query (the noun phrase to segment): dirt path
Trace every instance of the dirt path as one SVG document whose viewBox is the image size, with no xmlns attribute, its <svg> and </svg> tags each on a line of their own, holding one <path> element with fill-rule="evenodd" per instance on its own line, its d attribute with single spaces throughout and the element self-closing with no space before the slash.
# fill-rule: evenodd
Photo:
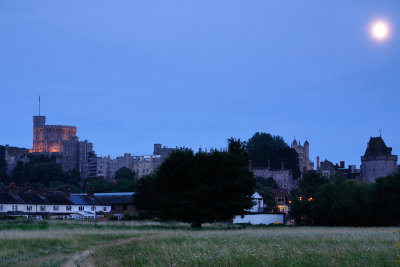
<svg viewBox="0 0 400 267">
<path fill-rule="evenodd" d="M 93 255 L 96 250 L 101 249 L 107 247 L 111 247 L 124 245 L 135 241 L 139 241 L 145 239 L 150 239 L 155 238 L 155 236 L 151 236 L 145 235 L 147 236 L 133 237 L 128 239 L 120 240 L 114 242 L 102 244 L 95 246 L 81 252 L 75 253 L 67 262 L 62 265 L 64 267 L 85 266 L 90 267 L 94 267 L 95 265 L 92 261 L 90 257 L 92 255 Z"/>
</svg>

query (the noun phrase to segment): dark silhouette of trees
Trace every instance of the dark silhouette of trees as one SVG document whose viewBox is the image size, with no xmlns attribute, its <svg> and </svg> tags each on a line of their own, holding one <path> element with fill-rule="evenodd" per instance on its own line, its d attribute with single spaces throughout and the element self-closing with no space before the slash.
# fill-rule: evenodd
<svg viewBox="0 0 400 267">
<path fill-rule="evenodd" d="M 135 177 L 135 173 L 130 169 L 126 167 L 122 167 L 116 171 L 114 179 L 117 180 L 122 180 L 133 181 Z"/>
<path fill-rule="evenodd" d="M 298 155 L 296 151 L 292 148 L 288 146 L 281 136 L 273 136 L 270 134 L 257 132 L 250 138 L 246 144 L 246 149 L 252 162 L 253 166 L 258 167 L 268 167 L 268 159 L 270 162 L 270 168 L 273 170 L 279 170 L 281 167 L 281 162 L 283 161 L 285 165 L 285 168 L 290 170 L 294 178 L 300 177 L 300 173 Z"/>
<path fill-rule="evenodd" d="M 292 191 L 292 201 L 290 214 L 298 223 L 320 225 L 357 226 L 400 225 L 400 174 L 399 172 L 377 179 L 375 183 L 367 183 L 356 180 L 333 176 L 328 180 L 315 173 L 305 175 L 299 184 L 299 189 Z"/>
<path fill-rule="evenodd" d="M 252 200 L 252 195 L 254 191 L 255 181 L 251 173 L 248 169 L 248 156 L 244 148 L 243 142 L 231 138 L 229 141 L 229 152 L 215 152 L 210 154 L 202 153 L 197 153 L 195 156 L 192 151 L 188 149 L 180 149 L 173 152 L 160 166 L 155 175 L 153 186 L 155 204 L 157 213 L 162 219 L 175 220 L 191 223 L 192 227 L 200 228 L 202 223 L 232 219 L 234 215 L 239 215 L 244 214 L 244 210 L 249 208 L 253 205 Z"/>
</svg>

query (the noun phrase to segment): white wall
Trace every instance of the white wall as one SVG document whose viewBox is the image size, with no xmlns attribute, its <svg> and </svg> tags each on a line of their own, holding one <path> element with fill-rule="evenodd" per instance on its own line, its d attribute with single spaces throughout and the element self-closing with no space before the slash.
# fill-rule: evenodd
<svg viewBox="0 0 400 267">
<path fill-rule="evenodd" d="M 235 216 L 233 222 L 234 223 L 249 223 L 254 225 L 259 224 L 263 224 L 268 225 L 272 223 L 279 223 L 284 224 L 284 215 L 282 214 L 248 214 L 241 218 L 241 216 Z"/>
<path fill-rule="evenodd" d="M 84 211 L 94 212 L 91 210 L 92 205 L 71 205 L 71 210 L 66 209 L 67 205 L 46 205 L 24 204 L 1 204 L 0 202 L 0 205 L 3 205 L 3 210 L 0 210 L 0 212 L 4 212 L 13 211 L 12 207 L 14 206 L 12 205 L 17 205 L 17 211 L 23 212 L 36 213 L 34 212 L 43 213 L 41 212 L 50 213 L 71 213 L 78 212 L 80 206 L 84 206 Z M 111 206 L 101 206 L 95 206 L 95 211 L 98 212 L 102 211 L 103 212 L 110 212 L 111 210 Z M 40 207 L 45 205 L 46 209 L 45 211 L 41 211 Z M 30 211 L 27 210 L 27 206 L 32 206 L 32 210 Z M 58 210 L 54 210 L 54 206 L 58 206 Z M 104 211 L 104 207 L 107 209 L 105 210 Z"/>
</svg>

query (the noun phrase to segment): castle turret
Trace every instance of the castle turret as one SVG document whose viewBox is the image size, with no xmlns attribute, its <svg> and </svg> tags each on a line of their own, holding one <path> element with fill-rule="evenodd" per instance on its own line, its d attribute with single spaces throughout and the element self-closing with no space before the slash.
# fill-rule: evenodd
<svg viewBox="0 0 400 267">
<path fill-rule="evenodd" d="M 361 158 L 362 165 L 361 166 L 361 171 L 360 180 L 368 182 L 375 182 L 376 178 L 383 177 L 396 171 L 397 169 L 397 162 L 398 158 L 397 155 L 392 155 L 392 148 L 387 146 L 381 137 L 371 137 L 368 143 L 367 148 L 365 154 Z"/>
</svg>

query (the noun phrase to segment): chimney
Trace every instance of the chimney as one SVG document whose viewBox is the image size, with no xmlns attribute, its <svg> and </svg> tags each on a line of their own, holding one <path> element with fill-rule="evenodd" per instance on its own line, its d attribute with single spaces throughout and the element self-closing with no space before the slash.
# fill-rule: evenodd
<svg viewBox="0 0 400 267">
<path fill-rule="evenodd" d="M 38 189 L 38 194 L 41 196 L 39 197 L 44 197 L 45 191 L 43 186 L 41 185 Z"/>
<path fill-rule="evenodd" d="M 87 192 L 87 196 L 90 198 L 94 198 L 94 192 L 93 187 L 90 187 L 89 185 Z"/>
<path fill-rule="evenodd" d="M 10 183 L 9 188 L 9 192 L 14 195 L 17 195 L 18 191 L 18 190 L 14 183 Z"/>
<path fill-rule="evenodd" d="M 345 168 L 345 161 L 340 161 L 340 168 Z"/>
<path fill-rule="evenodd" d="M 285 166 L 284 168 L 284 161 L 281 161 L 281 170 L 284 170 Z"/>
<path fill-rule="evenodd" d="M 268 170 L 270 170 L 270 160 L 268 160 Z"/>
<path fill-rule="evenodd" d="M 317 170 L 319 170 L 320 166 L 320 159 L 318 155 L 317 157 L 317 158 L 316 162 L 317 160 L 316 164 L 317 162 L 316 169 Z"/>
<path fill-rule="evenodd" d="M 64 187 L 63 190 L 63 195 L 68 199 L 70 199 L 70 191 L 68 187 Z"/>
</svg>

